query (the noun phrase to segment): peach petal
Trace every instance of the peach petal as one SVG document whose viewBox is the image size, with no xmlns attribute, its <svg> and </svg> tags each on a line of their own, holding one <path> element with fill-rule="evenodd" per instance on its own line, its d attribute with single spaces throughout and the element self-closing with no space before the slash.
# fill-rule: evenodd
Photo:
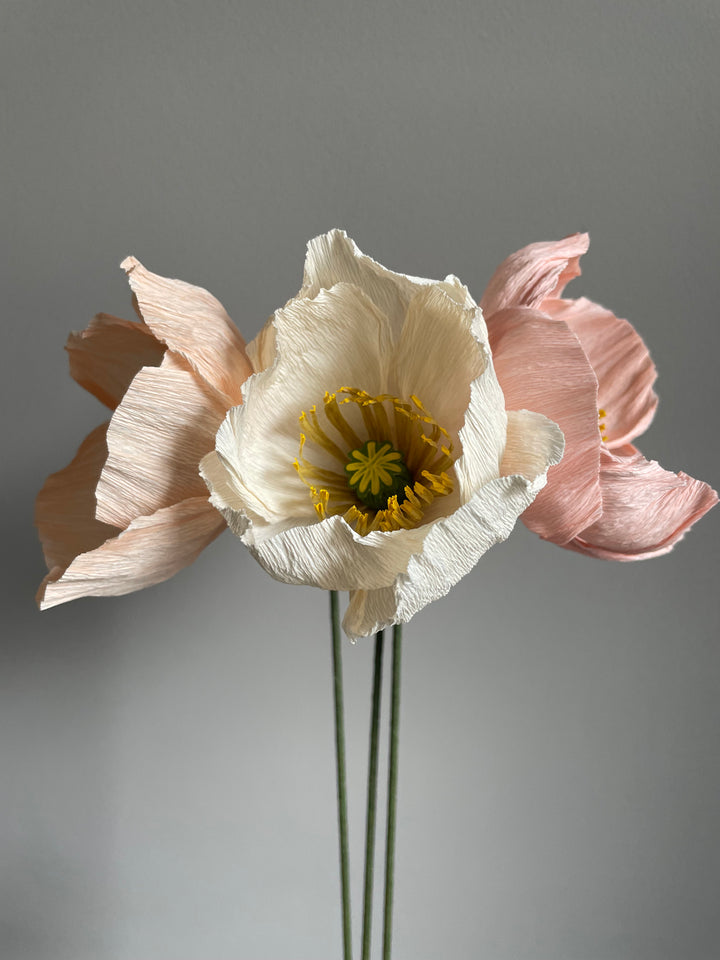
<svg viewBox="0 0 720 960">
<path fill-rule="evenodd" d="M 102 313 L 96 316 L 85 330 L 70 334 L 65 348 L 69 355 L 70 373 L 77 382 L 113 410 L 117 406 L 136 373 L 144 366 L 158 366 L 161 362 L 165 347 L 153 335 L 145 324 L 126 320 Z"/>
<path fill-rule="evenodd" d="M 487 322 L 496 373 L 504 394 L 506 408 L 535 410 L 557 423 L 565 436 L 565 453 L 561 463 L 549 470 L 547 485 L 521 517 L 526 526 L 546 539 L 563 545 L 600 516 L 601 498 L 598 479 L 599 463 L 599 438 L 597 411 L 597 384 L 593 371 L 577 338 L 564 322 L 549 319 L 539 312 L 524 307 L 500 311 L 489 317 Z"/>
<path fill-rule="evenodd" d="M 550 300 L 543 303 L 543 312 L 565 321 L 578 338 L 598 379 L 598 406 L 608 414 L 604 419 L 606 444 L 612 448 L 628 443 L 646 430 L 653 418 L 659 400 L 653 389 L 657 372 L 644 342 L 628 321 L 618 318 L 609 310 L 583 297 L 576 300 Z"/>
<path fill-rule="evenodd" d="M 65 570 L 61 565 L 53 568 L 41 585 L 36 598 L 41 610 L 84 596 L 118 596 L 164 581 L 195 560 L 199 554 L 226 526 L 224 520 L 210 504 L 205 496 L 184 501 L 158 511 L 152 515 L 135 519 L 125 531 L 92 550 L 76 557 Z"/>
<path fill-rule="evenodd" d="M 568 282 L 580 274 L 579 257 L 588 251 L 589 237 L 586 233 L 577 233 L 559 241 L 535 243 L 525 247 L 508 257 L 496 270 L 484 294 L 480 304 L 486 319 L 498 310 L 516 306 L 539 307 L 543 300 L 549 297 L 559 297 Z"/>
<path fill-rule="evenodd" d="M 627 445 L 618 453 L 602 450 L 600 479 L 603 498 L 603 516 L 566 546 L 572 549 L 598 558 L 626 561 L 650 558 L 669 552 L 691 526 L 717 502 L 719 496 L 709 486 L 682 473 L 675 474 L 665 470 L 655 461 L 647 461 L 634 447 Z"/>
<path fill-rule="evenodd" d="M 245 349 L 245 343 L 220 302 L 206 290 L 179 280 L 165 278 L 152 273 L 131 255 L 120 264 L 126 271 L 142 317 L 155 336 L 175 352 L 183 356 L 207 383 L 226 396 L 229 407 L 242 402 L 241 386 L 253 371 Z"/>
<path fill-rule="evenodd" d="M 95 519 L 95 488 L 107 455 L 106 434 L 109 423 L 105 423 L 91 432 L 83 442 L 74 458 L 68 466 L 48 477 L 36 500 L 35 519 L 48 568 L 66 568 L 76 555 L 92 550 L 117 533 L 117 528 Z"/>
<path fill-rule="evenodd" d="M 97 519 L 123 528 L 138 517 L 150 515 L 179 501 L 207 494 L 206 488 L 199 474 L 199 463 L 203 456 L 214 447 L 216 432 L 226 413 L 226 401 L 194 373 L 182 358 L 168 351 L 160 367 L 145 367 L 137 374 L 112 417 L 107 436 L 108 456 L 97 486 Z"/>
</svg>

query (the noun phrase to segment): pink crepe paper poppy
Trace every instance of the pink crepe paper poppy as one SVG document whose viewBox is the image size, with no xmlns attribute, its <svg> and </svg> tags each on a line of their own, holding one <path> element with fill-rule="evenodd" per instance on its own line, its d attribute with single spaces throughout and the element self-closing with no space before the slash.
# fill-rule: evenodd
<svg viewBox="0 0 720 960">
<path fill-rule="evenodd" d="M 49 477 L 37 498 L 35 518 L 49 571 L 38 590 L 37 601 L 41 610 L 83 596 L 121 595 L 162 581 L 189 564 L 227 525 L 208 500 L 208 491 L 198 472 L 199 461 L 215 445 L 215 434 L 228 409 L 242 402 L 241 387 L 252 371 L 243 340 L 220 303 L 204 289 L 153 274 L 131 256 L 122 263 L 129 279 L 139 323 L 100 313 L 82 333 L 71 334 L 67 343 L 72 377 L 114 412 L 110 420 L 89 433 L 69 466 Z"/>
<path fill-rule="evenodd" d="M 521 517 L 527 526 L 544 538 L 578 552 L 605 559 L 632 560 L 648 558 L 668 552 L 696 520 L 717 503 L 717 494 L 706 484 L 681 473 L 675 474 L 644 458 L 631 442 L 649 426 L 658 403 L 653 387 L 657 374 L 645 344 L 629 323 L 588 299 L 562 299 L 565 284 L 580 274 L 579 259 L 589 247 L 588 234 L 576 234 L 557 242 L 531 244 L 507 258 L 495 272 L 481 301 L 497 374 L 509 408 L 525 407 L 542 412 L 560 425 L 567 441 L 563 461 L 549 471 L 547 485 Z"/>
</svg>

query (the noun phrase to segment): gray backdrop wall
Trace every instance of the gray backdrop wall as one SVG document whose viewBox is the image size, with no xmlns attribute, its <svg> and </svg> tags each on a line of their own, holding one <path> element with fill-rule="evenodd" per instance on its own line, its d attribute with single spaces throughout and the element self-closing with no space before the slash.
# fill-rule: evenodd
<svg viewBox="0 0 720 960">
<path fill-rule="evenodd" d="M 132 315 L 120 259 L 133 252 L 154 271 L 207 286 L 221 299 L 247 338 L 298 288 L 306 239 L 339 225 L 381 263 L 419 276 L 458 274 L 478 297 L 497 262 L 523 244 L 588 228 L 594 241 L 574 288 L 631 319 L 650 345 L 660 372 L 661 407 L 640 446 L 664 465 L 718 484 L 718 218 L 718 9 L 715 2 L 448 0 L 444 3 L 323 0 L 49 2 L 5 0 L 0 5 L 2 102 L 3 351 L 3 635 L 0 812 L 0 955 L 8 960 L 311 960 L 340 956 L 327 597 L 319 591 L 277 585 L 228 533 L 171 582 L 127 598 L 80 601 L 40 614 L 31 600 L 45 569 L 32 526 L 32 501 L 46 474 L 64 465 L 103 412 L 68 376 L 62 344 L 97 311 Z M 634 565 L 595 562 L 541 542 L 522 527 L 443 600 L 422 611 L 407 629 L 404 661 L 395 937 L 396 957 L 417 960 L 711 960 L 720 956 L 718 510 L 667 557 Z M 354 889 L 358 927 L 371 643 L 345 647 Z"/>
</svg>

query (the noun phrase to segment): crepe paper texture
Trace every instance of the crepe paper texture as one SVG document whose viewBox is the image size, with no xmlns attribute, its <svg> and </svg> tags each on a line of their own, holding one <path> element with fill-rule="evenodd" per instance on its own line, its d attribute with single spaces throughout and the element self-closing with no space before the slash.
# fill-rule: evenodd
<svg viewBox="0 0 720 960">
<path fill-rule="evenodd" d="M 334 230 L 309 242 L 302 289 L 275 313 L 247 347 L 221 304 L 203 288 L 150 273 L 132 256 L 124 260 L 138 321 L 98 314 L 84 332 L 70 335 L 67 346 L 72 376 L 114 413 L 87 437 L 69 466 L 48 478 L 37 499 L 36 519 L 49 571 L 36 596 L 41 609 L 86 595 L 119 595 L 163 581 L 188 564 L 228 525 L 276 579 L 351 593 L 343 628 L 350 637 L 366 636 L 392 623 L 401 623 L 452 587 L 492 545 L 508 537 L 518 516 L 538 535 L 572 550 L 607 559 L 632 560 L 666 553 L 718 499 L 710 486 L 646 460 L 631 444 L 655 415 L 654 370 L 647 348 L 628 322 L 586 299 L 562 299 L 565 284 L 580 273 L 579 257 L 588 250 L 587 234 L 529 246 L 508 257 L 495 273 L 479 305 L 455 276 L 436 282 L 392 272 L 363 254 L 343 231 Z"/>
<path fill-rule="evenodd" d="M 37 498 L 35 518 L 49 571 L 36 596 L 41 610 L 83 596 L 120 595 L 163 581 L 185 567 L 226 527 L 223 519 L 209 503 L 206 488 L 198 472 L 199 461 L 214 445 L 216 431 L 230 406 L 241 401 L 241 384 L 252 372 L 244 342 L 220 303 L 204 289 L 155 275 L 130 256 L 122 265 L 128 274 L 139 322 L 99 314 L 82 333 L 70 335 L 67 345 L 72 377 L 113 411 L 112 418 L 89 435 L 68 467 L 49 477 Z"/>
<path fill-rule="evenodd" d="M 335 230 L 309 243 L 302 291 L 274 315 L 248 349 L 256 374 L 243 385 L 243 404 L 231 409 L 218 433 L 216 449 L 202 460 L 201 470 L 212 492 L 211 500 L 263 567 L 279 580 L 351 593 L 343 625 L 350 638 L 367 636 L 392 623 L 406 622 L 429 602 L 446 594 L 492 545 L 505 539 L 546 481 L 548 468 L 560 461 L 565 441 L 557 425 L 537 411 L 507 409 L 495 372 L 482 313 L 459 280 L 452 276 L 439 283 L 393 273 L 361 253 L 345 233 Z M 402 470 L 409 472 L 410 482 L 397 482 Z"/>
<path fill-rule="evenodd" d="M 532 406 L 557 422 L 566 437 L 564 461 L 550 473 L 548 484 L 521 518 L 532 531 L 562 546 L 599 558 L 627 561 L 648 558 L 667 553 L 697 520 L 717 502 L 717 494 L 706 483 L 664 470 L 655 461 L 647 461 L 631 442 L 649 426 L 659 402 L 653 388 L 657 373 L 644 342 L 627 321 L 587 299 L 562 299 L 565 284 L 580 274 L 579 259 L 588 250 L 588 234 L 576 234 L 561 241 L 531 244 L 506 259 L 497 269 L 481 301 L 500 383 L 510 406 Z"/>
</svg>

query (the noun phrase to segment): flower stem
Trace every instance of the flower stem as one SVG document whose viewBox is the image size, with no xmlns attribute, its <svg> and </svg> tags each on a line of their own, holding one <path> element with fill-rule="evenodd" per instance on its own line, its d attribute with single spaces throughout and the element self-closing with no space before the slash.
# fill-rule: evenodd
<svg viewBox="0 0 720 960">
<path fill-rule="evenodd" d="M 383 657 L 384 631 L 376 633 L 375 642 L 374 669 L 372 695 L 372 711 L 370 733 L 367 798 L 363 920 L 362 943 L 362 960 L 369 960 L 371 947 L 372 911 L 376 822 L 378 753 Z"/>
<path fill-rule="evenodd" d="M 392 916 L 394 885 L 394 866 L 398 770 L 398 744 L 399 722 L 402 625 L 398 624 L 394 626 L 393 637 L 392 679 L 389 764 L 387 816 L 384 914 L 383 949 L 383 960 L 391 960 Z"/>
<path fill-rule="evenodd" d="M 338 814 L 342 905 L 344 960 L 352 960 L 351 920 L 349 872 L 347 797 L 345 751 L 343 687 L 341 653 L 341 644 L 338 595 L 336 591 L 330 591 L 330 603 L 334 689 Z"/>
</svg>

